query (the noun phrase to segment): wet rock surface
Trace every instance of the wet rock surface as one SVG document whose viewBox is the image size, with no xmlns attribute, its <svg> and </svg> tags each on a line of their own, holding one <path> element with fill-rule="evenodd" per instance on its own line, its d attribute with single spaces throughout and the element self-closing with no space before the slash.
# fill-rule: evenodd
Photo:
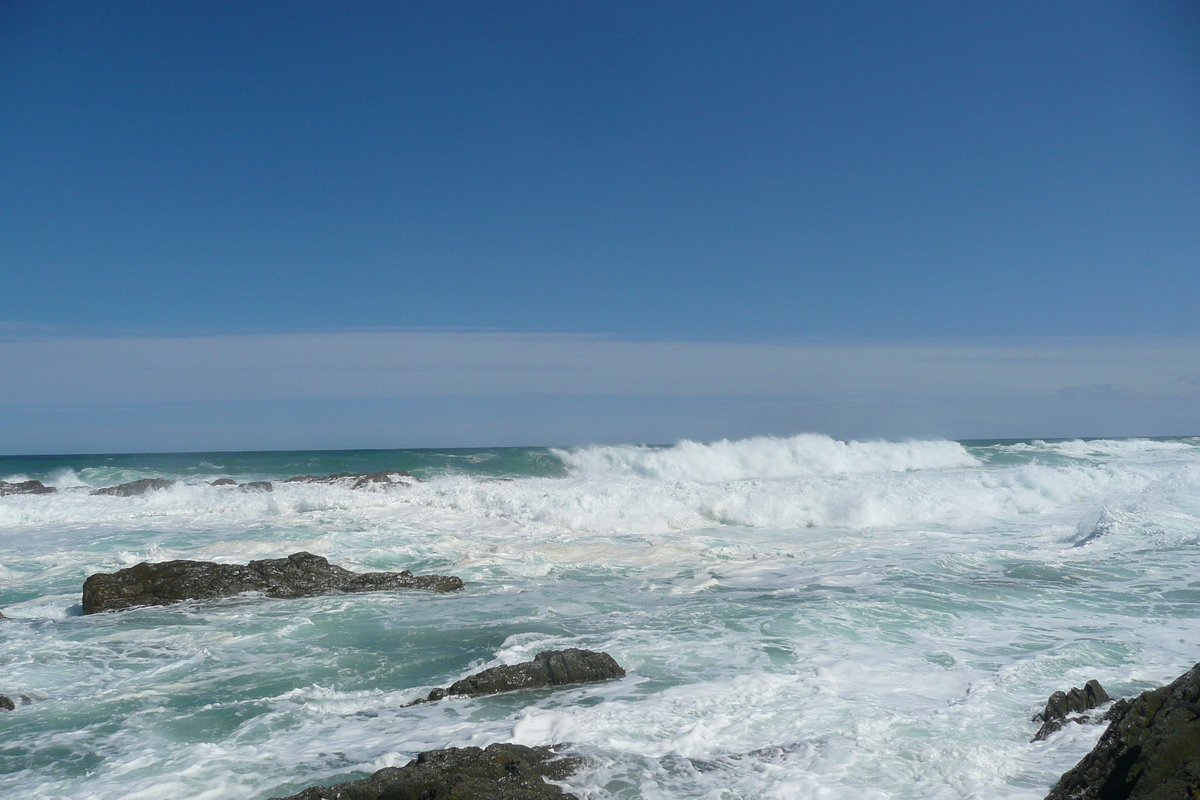
<svg viewBox="0 0 1200 800">
<path fill-rule="evenodd" d="M 273 492 L 274 488 L 272 483 L 269 481 L 253 481 L 240 485 L 240 490 L 244 492 Z"/>
<path fill-rule="evenodd" d="M 210 482 L 210 486 L 238 486 L 237 482 L 232 479 L 228 478 L 220 478 Z"/>
<path fill-rule="evenodd" d="M 90 576 L 84 583 L 82 608 L 84 614 L 142 606 L 166 605 L 186 600 L 224 597 L 249 592 L 259 592 L 273 598 L 295 598 L 337 593 L 351 593 L 400 589 L 419 589 L 438 592 L 454 591 L 462 588 L 463 582 L 458 577 L 437 575 L 415 575 L 407 570 L 398 572 L 357 573 L 329 563 L 327 559 L 304 551 L 283 558 L 252 561 L 245 565 L 179 560 L 153 564 L 144 562 L 112 573 L 100 573 Z"/>
<path fill-rule="evenodd" d="M 1169 684 L 1144 693 L 1125 703 L 1117 702 L 1107 716 L 1113 720 L 1093 750 L 1059 780 L 1045 800 L 1181 800 L 1200 797 L 1200 663 Z"/>
<path fill-rule="evenodd" d="M 292 796 L 275 800 L 438 800 L 563 800 L 578 797 L 544 781 L 564 779 L 584 765 L 579 757 L 562 757 L 553 748 L 501 743 L 482 749 L 477 747 L 453 748 L 423 752 L 405 766 L 385 768 L 364 779 L 325 787 L 312 787 Z"/>
<path fill-rule="evenodd" d="M 46 494 L 53 493 L 57 491 L 56 487 L 44 485 L 40 480 L 28 480 L 26 481 L 14 482 L 0 481 L 0 496 L 15 494 Z"/>
<path fill-rule="evenodd" d="M 145 478 L 114 486 L 93 490 L 88 494 L 126 497 L 139 496 L 152 491 L 157 491 L 168 488 L 176 483 L 176 481 L 157 478 Z"/>
<path fill-rule="evenodd" d="M 613 657 L 605 653 L 578 649 L 540 652 L 530 661 L 487 669 L 456 682 L 446 689 L 433 689 L 427 697 L 411 704 L 436 701 L 449 696 L 479 696 L 528 689 L 605 681 L 624 677 L 626 673 Z"/>
<path fill-rule="evenodd" d="M 15 702 L 13 698 L 6 695 L 0 695 L 0 710 L 13 711 L 18 704 L 24 706 L 32 704 L 33 700 L 28 695 L 20 694 Z"/>
<path fill-rule="evenodd" d="M 409 472 L 402 470 L 389 470 L 373 473 L 354 473 L 346 472 L 322 476 L 310 475 L 295 476 L 284 480 L 283 483 L 339 483 L 344 482 L 354 489 L 362 488 L 372 484 L 391 484 L 408 485 L 419 480 Z"/>
<path fill-rule="evenodd" d="M 1061 729 L 1069 722 L 1087 723 L 1093 721 L 1085 712 L 1110 702 L 1112 699 L 1096 679 L 1088 681 L 1082 689 L 1073 686 L 1068 692 L 1057 691 L 1050 696 L 1043 711 L 1035 716 L 1033 721 L 1043 723 L 1031 741 L 1040 741 Z"/>
</svg>

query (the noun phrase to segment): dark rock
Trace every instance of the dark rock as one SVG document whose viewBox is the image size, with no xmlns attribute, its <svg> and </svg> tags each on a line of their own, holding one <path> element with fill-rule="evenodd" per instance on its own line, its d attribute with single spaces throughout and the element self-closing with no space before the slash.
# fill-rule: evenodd
<svg viewBox="0 0 1200 800">
<path fill-rule="evenodd" d="M 209 483 L 212 486 L 238 486 L 237 482 L 232 479 L 228 478 L 220 478 Z"/>
<path fill-rule="evenodd" d="M 82 607 L 85 614 L 150 605 L 164 605 L 186 600 L 224 597 L 249 592 L 260 592 L 272 598 L 294 598 L 336 593 L 347 593 L 399 589 L 419 589 L 442 592 L 460 590 L 464 584 L 458 577 L 435 575 L 415 575 L 408 571 L 376 573 L 355 573 L 330 563 L 324 558 L 300 551 L 285 558 L 252 561 L 247 565 L 218 564 L 210 562 L 179 560 L 152 564 L 144 562 L 112 573 L 101 573 L 90 576 L 84 583 Z"/>
<path fill-rule="evenodd" d="M 4 619 L 8 619 L 1 611 L 0 614 L 0 620 Z"/>
<path fill-rule="evenodd" d="M 1082 690 L 1074 686 L 1067 692 L 1058 691 L 1053 693 L 1049 698 L 1043 711 L 1034 717 L 1034 721 L 1064 720 L 1070 713 L 1081 713 L 1109 702 L 1111 698 L 1098 681 L 1093 679 L 1088 681 Z"/>
<path fill-rule="evenodd" d="M 557 651 L 542 651 L 530 661 L 487 669 L 456 682 L 446 689 L 435 689 L 425 698 L 409 705 L 439 700 L 449 696 L 479 696 L 526 689 L 605 681 L 626 676 L 625 671 L 609 654 L 579 649 L 568 649 Z"/>
<path fill-rule="evenodd" d="M 1121 698 L 1114 701 L 1110 707 L 1101 718 L 1101 721 L 1111 721 L 1118 718 L 1125 713 L 1133 701 L 1125 698 Z"/>
<path fill-rule="evenodd" d="M 441 800 L 579 800 L 576 796 L 544 781 L 565 779 L 585 763 L 579 757 L 563 757 L 550 747 L 530 747 L 500 742 L 483 749 L 477 747 L 453 748 L 423 752 L 403 767 L 385 768 L 364 779 L 325 787 L 311 787 L 289 797 L 274 800 Z"/>
<path fill-rule="evenodd" d="M 0 710 L 13 711 L 16 707 L 12 699 L 4 695 L 0 695 Z"/>
<path fill-rule="evenodd" d="M 273 484 L 269 481 L 253 481 L 240 486 L 240 490 L 246 492 L 273 492 Z"/>
<path fill-rule="evenodd" d="M 1098 681 L 1094 679 L 1088 681 L 1082 690 L 1074 686 L 1067 692 L 1057 691 L 1050 696 L 1043 711 L 1034 717 L 1034 721 L 1043 723 L 1031 741 L 1041 741 L 1053 733 L 1062 729 L 1067 722 L 1087 723 L 1093 720 L 1082 713 L 1110 702 L 1111 698 Z"/>
<path fill-rule="evenodd" d="M 1200 663 L 1168 685 L 1145 692 L 1130 702 L 1113 704 L 1123 706 L 1115 714 L 1110 710 L 1112 721 L 1092 751 L 1058 781 L 1046 800 L 1181 800 L 1200 796 Z"/>
<path fill-rule="evenodd" d="M 389 470 L 373 473 L 354 473 L 346 472 L 322 476 L 310 475 L 296 476 L 286 479 L 284 483 L 333 483 L 344 482 L 354 489 L 362 488 L 371 484 L 391 484 L 408 485 L 410 481 L 420 481 L 407 471 L 401 470 Z"/>
<path fill-rule="evenodd" d="M 1062 730 L 1066 723 L 1066 720 L 1060 719 L 1051 719 L 1043 723 L 1030 741 L 1031 743 L 1044 740 L 1052 734 Z M 1085 722 L 1083 718 L 1071 721 Z"/>
<path fill-rule="evenodd" d="M 19 482 L 11 483 L 4 481 L 0 481 L 0 496 L 15 494 L 44 494 L 53 493 L 57 491 L 56 487 L 50 486 L 46 486 L 39 480 L 28 480 Z"/>
<path fill-rule="evenodd" d="M 176 481 L 157 478 L 144 478 L 115 486 L 98 489 L 91 491 L 90 495 L 105 495 L 126 497 L 139 496 L 151 491 L 157 491 L 173 486 Z"/>
</svg>

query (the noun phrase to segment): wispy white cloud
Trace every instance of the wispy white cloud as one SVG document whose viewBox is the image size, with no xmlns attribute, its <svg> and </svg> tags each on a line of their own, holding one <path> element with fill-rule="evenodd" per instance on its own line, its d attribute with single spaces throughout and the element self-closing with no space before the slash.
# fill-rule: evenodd
<svg viewBox="0 0 1200 800">
<path fill-rule="evenodd" d="M 645 342 L 598 336 L 509 334 L 492 332 L 371 331 L 365 332 L 93 337 L 38 334 L 0 335 L 0 453 L 556 444 L 613 441 L 661 442 L 811 431 L 849 438 L 1183 435 L 1200 433 L 1200 338 L 1016 339 L 886 343 L 773 343 Z"/>
<path fill-rule="evenodd" d="M 535 393 L 640 397 L 742 397 L 797 396 L 831 399 L 880 398 L 1025 397 L 1100 386 L 1135 396 L 1195 396 L 1198 388 L 1191 380 L 1200 361 L 1200 337 L 969 340 L 895 343 L 786 343 L 643 342 L 596 336 L 540 334 L 376 331 L 91 338 L 38 336 L 0 339 L 0 403 L 96 403 L 501 396 Z"/>
</svg>

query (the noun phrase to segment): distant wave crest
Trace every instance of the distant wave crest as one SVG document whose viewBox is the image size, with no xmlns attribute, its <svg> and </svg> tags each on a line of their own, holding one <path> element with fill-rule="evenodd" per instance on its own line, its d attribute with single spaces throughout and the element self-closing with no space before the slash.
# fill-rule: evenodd
<svg viewBox="0 0 1200 800">
<path fill-rule="evenodd" d="M 981 462 L 957 442 L 943 440 L 898 442 L 876 441 L 840 441 L 824 435 L 802 434 L 790 438 L 758 437 L 734 441 L 724 440 L 709 444 L 684 440 L 671 447 L 601 446 L 551 451 L 574 473 L 581 476 L 621 475 L 668 480 L 715 482 L 760 478 L 777 479 L 836 474 L 888 472 L 979 466 Z"/>
</svg>

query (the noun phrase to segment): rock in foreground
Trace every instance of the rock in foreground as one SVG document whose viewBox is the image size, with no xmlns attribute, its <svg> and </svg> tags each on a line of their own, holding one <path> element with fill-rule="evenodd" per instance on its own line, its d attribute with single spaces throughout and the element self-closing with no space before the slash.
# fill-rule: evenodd
<svg viewBox="0 0 1200 800">
<path fill-rule="evenodd" d="M 498 743 L 483 749 L 477 747 L 453 748 L 423 752 L 405 766 L 384 768 L 366 779 L 324 787 L 311 787 L 297 794 L 276 800 L 447 800 L 577 800 L 576 796 L 545 782 L 545 779 L 562 780 L 577 770 L 583 761 L 576 757 L 562 757 L 549 747 L 528 747 L 516 744 Z"/>
<path fill-rule="evenodd" d="M 1200 796 L 1200 663 L 1168 685 L 1145 692 L 1121 708 L 1093 750 L 1059 780 L 1045 800 L 1180 800 Z"/>
<path fill-rule="evenodd" d="M 90 576 L 84 583 L 82 607 L 84 615 L 141 606 L 164 605 L 187 600 L 224 597 L 249 592 L 260 592 L 271 598 L 294 598 L 336 593 L 348 593 L 400 589 L 418 589 L 441 592 L 460 590 L 464 584 L 458 577 L 435 575 L 415 575 L 410 572 L 355 573 L 330 563 L 324 558 L 305 552 L 299 552 L 283 558 L 252 561 L 245 566 L 198 561 L 180 560 L 152 564 L 144 562 L 112 573 L 101 573 Z"/>
<path fill-rule="evenodd" d="M 434 689 L 422 702 L 436 701 L 448 696 L 479 696 L 526 689 L 605 681 L 623 677 L 627 674 L 614 658 L 606 653 L 577 649 L 567 649 L 558 651 L 544 651 L 537 654 L 533 660 L 513 665 L 506 665 L 487 669 L 456 682 L 446 689 Z"/>
</svg>

